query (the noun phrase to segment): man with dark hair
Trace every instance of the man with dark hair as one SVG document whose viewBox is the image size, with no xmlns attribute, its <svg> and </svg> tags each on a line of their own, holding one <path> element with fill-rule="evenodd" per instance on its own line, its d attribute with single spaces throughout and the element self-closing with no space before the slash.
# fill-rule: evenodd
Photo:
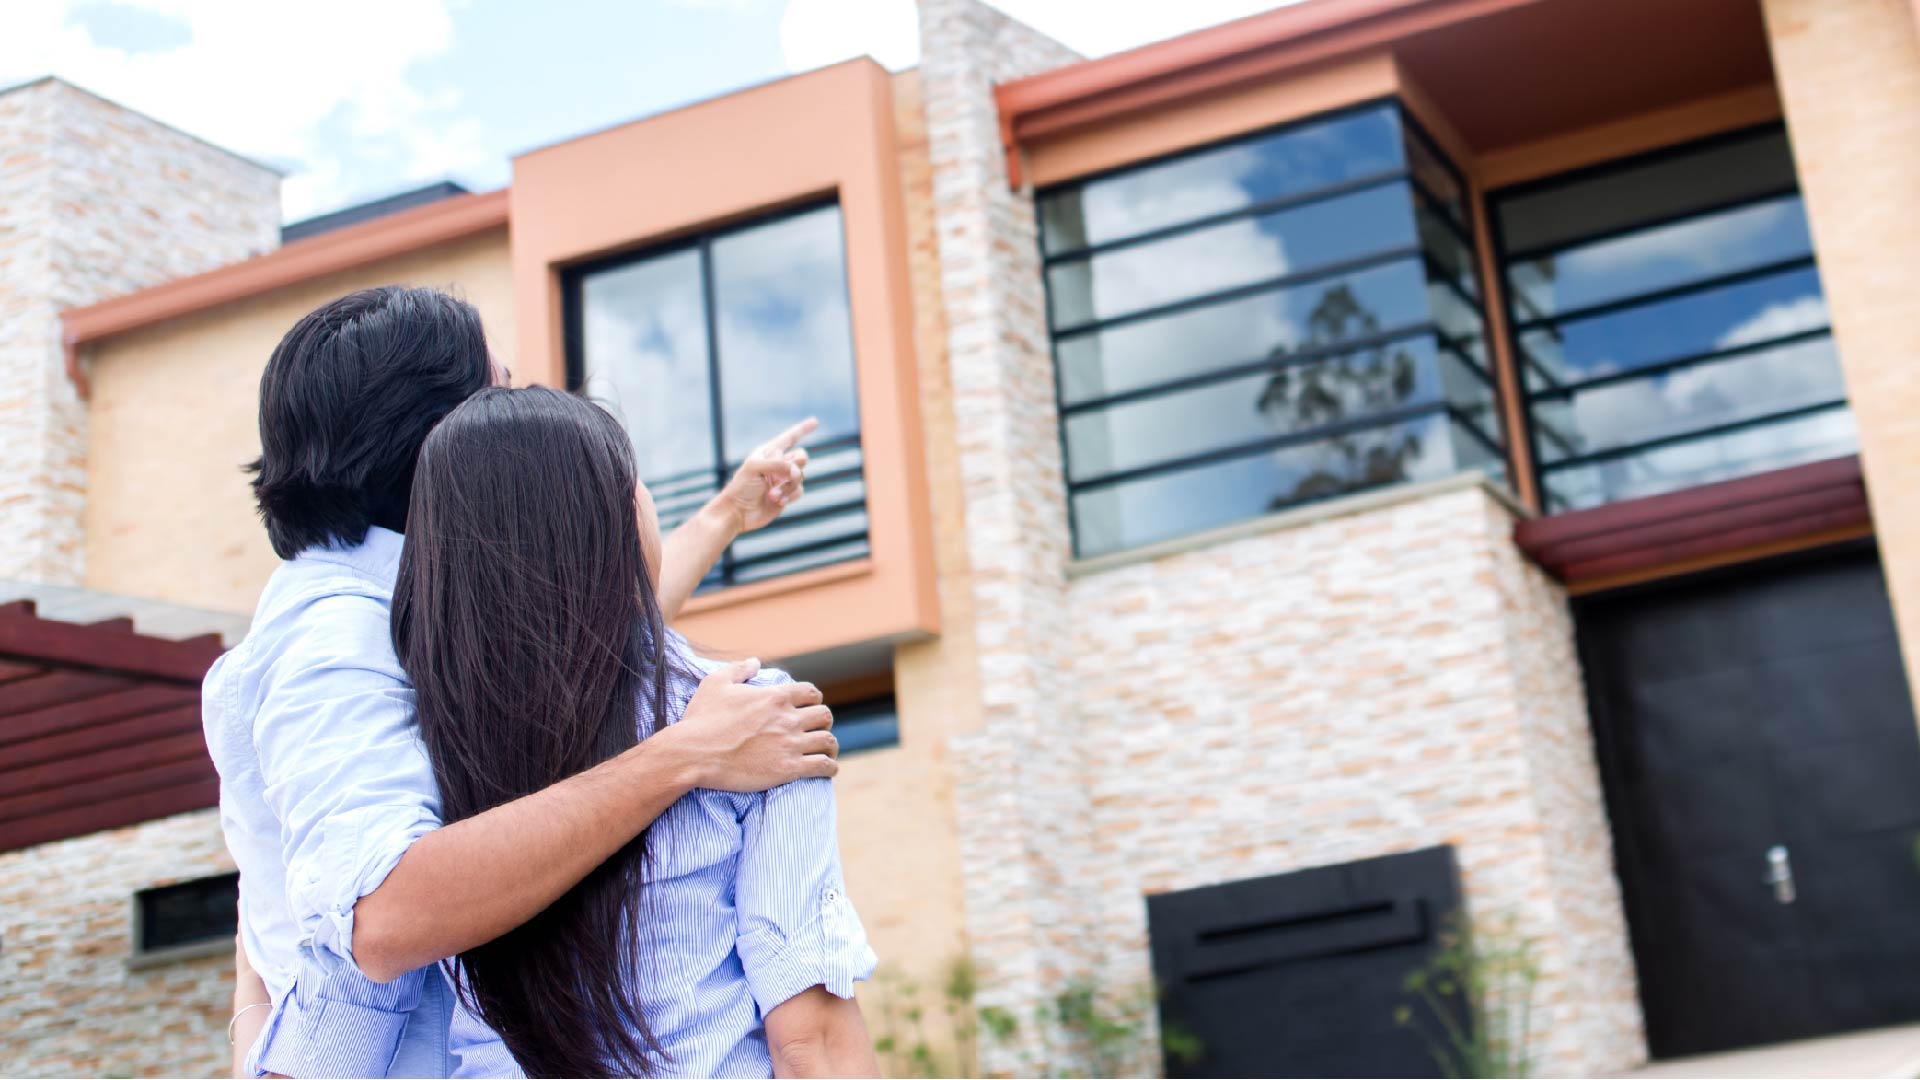
<svg viewBox="0 0 1920 1080">
<path fill-rule="evenodd" d="M 428 430 L 467 397 L 505 376 L 490 359 L 480 318 L 471 305 L 433 289 L 386 287 L 343 296 L 302 318 L 276 347 L 260 383 L 261 457 L 251 467 L 257 501 L 275 552 L 285 561 L 263 590 L 248 636 L 209 671 L 203 690 L 204 726 L 221 779 L 222 826 L 241 873 L 240 986 L 264 989 L 262 999 L 236 1002 L 235 1027 L 248 1034 L 244 1074 L 446 1076 L 452 997 L 435 964 L 495 938 L 542 911 L 694 787 L 750 792 L 837 771 L 830 715 L 811 685 L 748 686 L 758 661 L 734 664 L 704 681 L 681 720 L 610 761 L 540 792 L 446 826 L 416 792 L 437 790 L 411 714 L 411 691 L 392 649 L 389 612 L 416 459 Z M 665 540 L 658 601 L 670 620 L 734 536 L 775 519 L 802 492 L 809 420 L 760 448 L 710 503 Z"/>
</svg>

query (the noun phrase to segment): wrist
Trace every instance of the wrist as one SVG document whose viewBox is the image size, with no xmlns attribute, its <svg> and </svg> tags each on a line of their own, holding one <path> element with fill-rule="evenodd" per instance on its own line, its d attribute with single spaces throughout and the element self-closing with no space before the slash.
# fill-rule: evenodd
<svg viewBox="0 0 1920 1080">
<path fill-rule="evenodd" d="M 649 774 L 647 779 L 651 786 L 667 788 L 678 796 L 703 785 L 707 779 L 706 760 L 688 743 L 683 725 L 673 724 L 650 735 L 623 756 L 629 767 Z"/>
<path fill-rule="evenodd" d="M 744 510 L 723 491 L 710 499 L 695 515 L 705 528 L 730 542 L 745 531 Z"/>
</svg>

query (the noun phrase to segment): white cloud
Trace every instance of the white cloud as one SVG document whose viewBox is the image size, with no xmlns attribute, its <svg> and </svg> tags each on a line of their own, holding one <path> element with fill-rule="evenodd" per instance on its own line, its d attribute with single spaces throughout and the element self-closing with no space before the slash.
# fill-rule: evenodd
<svg viewBox="0 0 1920 1080">
<path fill-rule="evenodd" d="M 109 6 L 83 0 L 9 5 L 0 45 L 0 85 L 52 73 L 219 145 L 289 169 L 282 206 L 289 219 L 329 207 L 357 191 L 349 159 L 327 144 L 330 135 L 364 152 L 380 147 L 398 155 L 404 178 L 426 180 L 486 162 L 476 122 L 458 117 L 453 97 L 424 89 L 409 73 L 416 63 L 445 52 L 453 41 L 450 8 L 461 0 L 336 0 L 324 6 L 259 3 L 254 0 L 121 0 Z M 156 18 L 186 27 L 188 34 L 143 51 L 116 35 L 105 45 L 74 14 L 96 25 L 116 10 L 137 12 L 148 25 Z"/>
<path fill-rule="evenodd" d="M 790 72 L 811 70 L 863 55 L 871 56 L 892 71 L 914 66 L 919 54 L 917 11 L 912 0 L 789 0 L 779 25 L 779 38 L 784 61 Z"/>
</svg>

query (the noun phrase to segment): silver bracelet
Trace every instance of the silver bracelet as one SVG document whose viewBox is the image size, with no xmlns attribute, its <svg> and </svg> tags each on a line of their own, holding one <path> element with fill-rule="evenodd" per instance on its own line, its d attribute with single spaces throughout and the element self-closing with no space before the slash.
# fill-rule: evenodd
<svg viewBox="0 0 1920 1080">
<path fill-rule="evenodd" d="M 269 1001 L 253 1003 L 244 1007 L 233 1015 L 229 1022 L 227 1029 L 227 1041 L 229 1046 L 235 1045 L 235 1026 L 240 1017 L 253 1009 L 269 1006 L 273 1003 Z"/>
</svg>

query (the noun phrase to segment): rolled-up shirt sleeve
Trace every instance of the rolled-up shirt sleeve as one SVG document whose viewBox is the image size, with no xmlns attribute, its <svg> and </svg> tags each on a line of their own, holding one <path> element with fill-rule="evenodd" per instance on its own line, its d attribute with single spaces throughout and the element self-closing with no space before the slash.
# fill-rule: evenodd
<svg viewBox="0 0 1920 1080">
<path fill-rule="evenodd" d="M 837 841 L 833 785 L 826 779 L 809 779 L 781 786 L 753 799 L 743 819 L 743 846 L 736 877 L 737 946 L 750 990 L 763 1017 L 781 1003 L 818 984 L 841 998 L 852 998 L 855 982 L 870 977 L 878 962 L 845 889 Z"/>
<path fill-rule="evenodd" d="M 380 885 L 413 842 L 441 825 L 439 798 L 429 761 L 412 723 L 412 692 L 391 650 L 386 605 L 375 598 L 348 594 L 319 599 L 307 630 L 277 658 L 266 681 L 253 729 L 267 804 L 281 824 L 289 903 L 305 944 L 351 963 L 355 903 Z"/>
</svg>

